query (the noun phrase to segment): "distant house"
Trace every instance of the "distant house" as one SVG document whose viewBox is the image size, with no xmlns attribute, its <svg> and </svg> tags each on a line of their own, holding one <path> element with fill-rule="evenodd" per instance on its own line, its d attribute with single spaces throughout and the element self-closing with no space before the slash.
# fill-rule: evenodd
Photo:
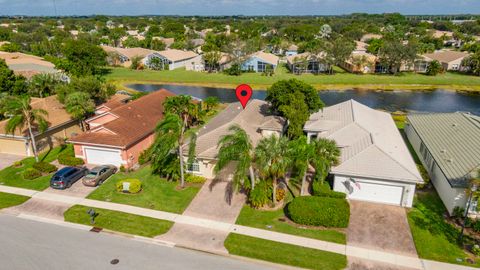
<svg viewBox="0 0 480 270">
<path fill-rule="evenodd" d="M 241 69 L 245 71 L 262 72 L 266 71 L 269 67 L 273 70 L 275 70 L 278 65 L 279 59 L 276 55 L 259 51 L 247 57 L 247 58 L 241 65 Z"/>
<path fill-rule="evenodd" d="M 452 51 L 438 51 L 433 53 L 428 54 L 424 54 L 423 57 L 426 62 L 430 62 L 434 60 L 436 60 L 442 64 L 444 70 L 451 71 L 461 71 L 462 69 L 462 60 L 470 55 L 466 52 Z"/>
<path fill-rule="evenodd" d="M 40 57 L 17 52 L 10 53 L 0 51 L 0 59 L 4 59 L 10 70 L 13 70 L 15 74 L 30 78 L 35 75 L 40 74 L 59 74 L 62 80 L 67 81 L 70 79 L 59 70 L 56 69 L 54 64 L 45 60 Z"/>
<path fill-rule="evenodd" d="M 154 142 L 154 130 L 159 121 L 163 119 L 164 113 L 163 103 L 167 97 L 174 96 L 171 92 L 162 89 L 107 111 L 91 118 L 86 121 L 91 129 L 87 132 L 72 138 L 68 141 L 74 145 L 75 156 L 83 159 L 87 164 L 111 164 L 117 166 L 122 166 L 129 168 L 137 164 L 139 155 Z"/>
<path fill-rule="evenodd" d="M 229 134 L 229 128 L 233 125 L 238 125 L 247 132 L 254 146 L 263 138 L 275 135 L 280 137 L 283 133 L 286 122 L 283 118 L 271 115 L 268 110 L 269 104 L 264 101 L 253 99 L 247 105 L 244 110 L 239 102 L 232 103 L 204 126 L 198 133 L 195 150 L 195 161 L 187 166 L 188 171 L 193 174 L 202 176 L 210 179 L 215 178 L 214 170 L 218 153 L 218 143 L 222 136 Z M 184 149 L 184 159 L 188 160 L 188 145 Z"/>
<path fill-rule="evenodd" d="M 317 55 L 310 53 L 306 52 L 300 54 L 288 56 L 287 59 L 287 65 L 290 71 L 295 74 L 308 73 L 312 73 L 316 74 L 324 72 L 328 72 L 330 70 L 330 66 L 321 60 L 325 58 L 325 53 L 321 53 Z"/>
<path fill-rule="evenodd" d="M 292 45 L 289 46 L 285 52 L 285 56 L 289 57 L 290 56 L 297 55 L 298 53 L 298 46 L 292 44 Z"/>
<path fill-rule="evenodd" d="M 360 41 L 355 41 L 356 47 L 352 52 L 349 58 L 343 63 L 339 66 L 352 73 L 364 73 L 362 74 L 370 73 L 374 73 L 377 71 L 383 71 L 378 65 L 376 56 L 367 52 L 368 44 L 364 42 Z"/>
<path fill-rule="evenodd" d="M 353 100 L 349 100 L 332 106 L 327 107 L 318 112 L 311 115 L 304 128 L 309 140 L 324 138 L 334 140 L 341 151 L 340 163 L 332 168 L 330 172 L 332 178 L 334 191 L 346 193 L 348 199 L 381 203 L 408 207 L 412 206 L 416 185 L 423 182 L 412 157 L 402 137 L 389 113 L 375 110 Z"/>
<path fill-rule="evenodd" d="M 44 98 L 32 98 L 30 104 L 33 109 L 42 109 L 48 112 L 46 119 L 48 123 L 48 128 L 44 133 L 40 133 L 35 126 L 34 128 L 34 134 L 38 152 L 50 147 L 53 147 L 64 140 L 82 132 L 78 120 L 74 120 L 67 112 L 62 104 L 57 100 L 57 96 L 51 96 Z M 16 130 L 14 134 L 8 133 L 5 130 L 8 120 L 4 120 L 0 122 L 0 154 L 11 154 L 23 156 L 33 156 L 32 143 L 29 136 L 27 127 L 23 127 L 19 130 Z"/>
<path fill-rule="evenodd" d="M 228 54 L 229 53 L 220 52 L 220 58 L 218 62 L 219 63 L 212 64 L 205 60 L 205 58 L 203 58 L 205 67 L 204 66 L 204 70 L 211 71 L 222 71 L 231 67 L 233 59 L 232 55 Z"/>
<path fill-rule="evenodd" d="M 175 39 L 173 38 L 154 37 L 153 36 L 152 40 L 158 40 L 165 44 L 167 50 L 168 49 L 172 46 L 171 45 L 175 42 Z"/>
<path fill-rule="evenodd" d="M 364 34 L 360 39 L 361 42 L 367 42 L 373 39 L 379 39 L 383 38 L 383 35 L 379 34 L 375 34 L 369 33 L 368 34 Z"/>
<path fill-rule="evenodd" d="M 149 55 L 147 57 L 145 60 L 145 64 L 148 66 L 151 65 L 152 58 L 159 58 L 164 67 L 168 67 L 169 70 L 173 70 L 179 68 L 185 67 L 189 64 L 192 70 L 202 69 L 204 68 L 199 66 L 203 64 L 201 58 L 198 58 L 199 55 L 191 51 L 185 51 L 174 49 L 166 49 L 168 50 L 159 51 Z"/>
<path fill-rule="evenodd" d="M 480 168 L 480 117 L 465 113 L 457 112 L 455 113 L 446 113 L 414 114 L 408 115 L 405 130 L 407 137 L 429 175 L 433 184 L 449 213 L 452 214 L 455 207 L 466 208 L 467 195 L 465 190 L 468 186 L 469 179 L 476 176 L 476 174 Z M 479 198 L 475 198 L 472 202 L 469 212 L 477 216 L 480 214 L 477 208 Z"/>
<path fill-rule="evenodd" d="M 104 50 L 109 56 L 108 61 L 110 65 L 121 65 L 125 67 L 130 67 L 132 59 L 136 57 L 140 58 L 145 65 L 145 59 L 149 56 L 155 53 L 156 51 L 138 47 L 136 48 L 122 48 L 107 46 L 101 46 Z M 112 58 L 112 54 L 117 56 Z M 118 63 L 115 61 L 119 61 Z"/>
<path fill-rule="evenodd" d="M 204 71 L 205 69 L 205 65 L 204 60 L 202 55 L 198 55 L 186 62 L 185 67 L 187 71 Z"/>
</svg>

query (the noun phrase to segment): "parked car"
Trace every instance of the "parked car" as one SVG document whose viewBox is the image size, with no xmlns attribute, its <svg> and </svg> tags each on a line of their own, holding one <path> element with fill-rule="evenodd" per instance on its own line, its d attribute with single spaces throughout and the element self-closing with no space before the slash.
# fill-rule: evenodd
<svg viewBox="0 0 480 270">
<path fill-rule="evenodd" d="M 98 166 L 94 168 L 86 175 L 82 178 L 82 182 L 85 186 L 89 186 L 94 187 L 101 184 L 117 171 L 117 168 L 113 165 L 101 165 L 103 166 Z"/>
<path fill-rule="evenodd" d="M 76 181 L 80 179 L 88 173 L 88 169 L 84 167 L 64 167 L 53 175 L 50 181 L 50 187 L 54 188 L 55 189 L 65 189 L 73 185 Z"/>
</svg>

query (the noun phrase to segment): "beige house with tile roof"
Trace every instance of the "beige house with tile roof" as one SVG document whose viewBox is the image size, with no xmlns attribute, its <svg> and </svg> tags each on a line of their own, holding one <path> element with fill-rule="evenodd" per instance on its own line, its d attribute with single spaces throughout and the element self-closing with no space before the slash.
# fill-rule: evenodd
<svg viewBox="0 0 480 270">
<path fill-rule="evenodd" d="M 274 135 L 279 136 L 284 133 L 285 124 L 285 120 L 280 117 L 271 115 L 268 111 L 269 106 L 267 102 L 255 99 L 252 99 L 247 105 L 244 110 L 239 102 L 232 103 L 214 118 L 198 132 L 195 151 L 196 159 L 194 163 L 187 166 L 190 173 L 202 176 L 211 179 L 216 177 L 213 170 L 216 163 L 216 159 L 218 152 L 218 143 L 222 136 L 229 134 L 229 128 L 233 125 L 238 125 L 247 132 L 254 146 L 263 138 Z M 188 160 L 188 146 L 184 146 L 184 159 Z"/>
<path fill-rule="evenodd" d="M 0 51 L 0 59 L 4 59 L 10 70 L 13 70 L 15 74 L 23 76 L 29 78 L 34 75 L 43 73 L 54 74 L 60 73 L 60 71 L 56 69 L 54 64 L 43 59 L 43 58 L 36 56 L 22 53 L 18 52 L 4 52 Z"/>
<path fill-rule="evenodd" d="M 374 110 L 354 100 L 349 100 L 326 108 L 312 115 L 305 125 L 304 130 L 307 134 L 309 139 L 324 138 L 334 140 L 337 144 L 341 151 L 340 163 L 331 169 L 334 190 L 346 193 L 348 199 L 374 202 L 408 207 L 412 207 L 416 184 L 424 183 L 401 135 L 389 113 Z"/>
<path fill-rule="evenodd" d="M 198 57 L 199 55 L 192 51 L 186 51 L 175 49 L 169 49 L 155 52 L 152 54 L 147 56 L 144 63 L 148 66 L 150 62 L 153 58 L 159 58 L 165 66 L 168 64 L 168 69 L 173 70 L 179 68 L 187 67 L 189 65 L 190 70 L 203 70 L 203 61 L 201 57 Z"/>
<path fill-rule="evenodd" d="M 436 52 L 422 55 L 422 57 L 426 60 L 424 61 L 430 62 L 434 60 L 436 60 L 441 63 L 444 69 L 445 70 L 449 70 L 447 71 L 454 70 L 452 71 L 462 70 L 462 63 L 463 59 L 469 56 L 469 53 L 465 52 L 455 51 L 438 51 Z"/>
<path fill-rule="evenodd" d="M 322 52 L 317 55 L 307 52 L 305 52 L 300 54 L 287 56 L 287 65 L 290 71 L 295 74 L 306 73 L 311 73 L 316 74 L 324 72 L 328 72 L 330 70 L 330 66 L 323 61 L 321 61 L 325 58 L 326 54 Z"/>
<path fill-rule="evenodd" d="M 101 46 L 108 55 L 117 54 L 120 61 L 120 63 L 113 63 L 113 58 L 109 60 L 109 64 L 111 65 L 115 65 L 119 64 L 125 67 L 130 67 L 131 63 L 131 60 L 136 57 L 140 57 L 145 64 L 145 59 L 150 55 L 156 52 L 153 50 L 142 48 L 123 48 L 108 46 Z"/>
</svg>

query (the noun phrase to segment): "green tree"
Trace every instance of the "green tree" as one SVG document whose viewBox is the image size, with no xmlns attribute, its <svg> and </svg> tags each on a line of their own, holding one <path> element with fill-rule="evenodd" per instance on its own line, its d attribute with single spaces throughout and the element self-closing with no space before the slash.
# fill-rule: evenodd
<svg viewBox="0 0 480 270">
<path fill-rule="evenodd" d="M 321 138 L 310 142 L 314 145 L 315 151 L 315 159 L 313 159 L 313 164 L 312 164 L 315 169 L 315 181 L 320 181 L 323 185 L 323 182 L 327 176 L 329 172 L 331 167 L 337 165 L 339 161 L 340 155 L 340 151 L 336 144 L 336 142 L 328 139 Z"/>
<path fill-rule="evenodd" d="M 368 52 L 375 55 L 379 52 L 380 48 L 383 47 L 384 40 L 382 39 L 372 39 L 368 41 L 367 53 Z"/>
<path fill-rule="evenodd" d="M 306 182 L 307 171 L 310 164 L 313 164 L 314 160 L 319 157 L 315 153 L 315 143 L 308 143 L 306 136 L 302 136 L 290 141 L 288 146 L 290 150 L 290 152 L 293 168 L 298 172 L 301 177 L 301 182 L 300 195 L 303 196 L 305 188 Z"/>
<path fill-rule="evenodd" d="M 20 95 L 26 93 L 27 87 L 26 81 L 24 77 L 15 75 L 13 71 L 9 69 L 4 59 L 0 59 L 0 93 L 6 93 L 12 95 Z"/>
<path fill-rule="evenodd" d="M 107 54 L 102 48 L 85 40 L 79 40 L 70 40 L 66 42 L 62 49 L 63 58 L 56 61 L 56 67 L 65 71 L 74 76 L 78 76 L 95 75 L 100 73 L 100 67 L 105 66 Z"/>
<path fill-rule="evenodd" d="M 215 173 L 217 174 L 229 164 L 234 163 L 235 167 L 233 174 L 233 180 L 234 190 L 238 190 L 241 185 L 246 186 L 245 179 L 247 179 L 247 170 L 250 175 L 250 185 L 248 187 L 253 190 L 255 186 L 255 176 L 252 164 L 253 157 L 254 155 L 252 143 L 247 133 L 239 125 L 233 125 L 229 127 L 229 133 L 221 138 L 218 143 L 217 148 L 219 148 L 217 159 L 217 162 L 214 168 Z"/>
<path fill-rule="evenodd" d="M 389 70 L 392 74 L 397 74 L 400 70 L 402 64 L 413 64 L 417 56 L 417 47 L 414 42 L 409 42 L 406 44 L 404 44 L 403 40 L 397 39 L 386 39 L 382 47 L 379 52 L 379 56 L 381 64 Z"/>
<path fill-rule="evenodd" d="M 41 73 L 43 74 L 38 74 L 33 76 L 30 80 L 29 85 L 28 83 L 29 89 L 29 94 L 33 96 L 36 96 L 42 98 L 54 94 L 55 92 L 56 87 L 60 84 L 60 82 L 55 75 L 51 74 Z"/>
<path fill-rule="evenodd" d="M 475 75 L 480 76 L 480 51 L 479 51 L 474 54 L 466 58 L 462 61 L 462 66 L 466 67 L 470 73 L 474 74 Z"/>
<path fill-rule="evenodd" d="M 428 75 L 435 76 L 440 73 L 443 72 L 443 67 L 439 61 L 435 60 L 434 60 L 429 63 L 428 64 L 426 71 L 427 76 Z"/>
<path fill-rule="evenodd" d="M 45 117 L 49 116 L 46 110 L 40 109 L 33 109 L 30 104 L 31 100 L 27 95 L 22 97 L 10 97 L 4 105 L 6 113 L 10 116 L 5 128 L 5 132 L 8 133 L 14 134 L 16 129 L 20 129 L 21 130 L 25 127 L 27 127 L 30 140 L 31 140 L 33 152 L 36 160 L 38 163 L 38 155 L 36 143 L 35 138 L 33 131 L 35 126 L 40 133 L 45 132 L 48 127 L 47 119 L 46 121 Z"/>
<path fill-rule="evenodd" d="M 81 121 L 82 130 L 85 130 L 84 120 L 89 116 L 95 111 L 95 104 L 88 93 L 84 92 L 75 92 L 68 95 L 65 100 L 65 106 L 66 110 L 73 118 Z"/>
<path fill-rule="evenodd" d="M 139 56 L 135 56 L 131 58 L 131 62 L 130 69 L 136 70 L 140 70 L 143 69 L 143 65 L 142 60 L 143 58 Z"/>
<path fill-rule="evenodd" d="M 200 121 L 200 117 L 201 115 L 197 107 L 194 103 L 191 96 L 185 95 L 177 95 L 179 96 L 168 97 L 165 101 L 163 105 L 167 113 L 175 114 L 180 117 L 185 125 L 185 128 L 189 128 L 196 123 Z"/>
<path fill-rule="evenodd" d="M 211 96 L 206 98 L 203 100 L 203 103 L 205 106 L 206 111 L 209 112 L 213 110 L 217 105 L 218 107 L 219 102 L 219 98 L 215 96 Z"/>
<path fill-rule="evenodd" d="M 93 100 L 98 104 L 103 102 L 107 100 L 115 93 L 115 88 L 113 85 L 105 83 L 93 76 L 88 76 L 86 77 L 73 77 L 69 84 L 60 85 L 60 86 L 56 88 L 57 96 L 60 102 L 65 103 L 66 96 L 72 93 L 79 92 L 83 92 L 88 93 Z"/>
<path fill-rule="evenodd" d="M 255 149 L 255 162 L 260 172 L 261 177 L 264 179 L 272 179 L 272 200 L 274 205 L 276 205 L 276 192 L 279 179 L 283 178 L 291 164 L 291 162 L 288 145 L 288 139 L 285 137 L 279 137 L 275 135 L 265 138 L 260 141 Z"/>
<path fill-rule="evenodd" d="M 221 53 L 217 51 L 208 51 L 210 52 L 206 52 L 203 56 L 205 62 L 205 66 L 206 66 L 208 72 L 211 72 L 219 69 L 219 64 L 221 57 Z"/>
<path fill-rule="evenodd" d="M 308 105 L 304 101 L 304 96 L 302 92 L 297 92 L 288 94 L 290 101 L 289 103 L 280 106 L 279 110 L 286 119 L 288 119 L 288 125 L 287 134 L 289 138 L 297 138 L 303 135 L 303 127 L 309 118 L 310 114 L 308 109 Z"/>
</svg>

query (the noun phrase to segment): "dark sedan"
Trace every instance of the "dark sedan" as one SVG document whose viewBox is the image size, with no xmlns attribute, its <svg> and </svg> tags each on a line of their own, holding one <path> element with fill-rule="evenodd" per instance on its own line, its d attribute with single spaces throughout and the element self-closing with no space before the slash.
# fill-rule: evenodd
<svg viewBox="0 0 480 270">
<path fill-rule="evenodd" d="M 101 184 L 117 171 L 116 167 L 112 165 L 101 165 L 103 166 L 98 166 L 94 168 L 84 177 L 83 176 L 82 182 L 85 186 L 89 186 L 94 187 Z"/>
<path fill-rule="evenodd" d="M 84 168 L 74 167 L 64 167 L 53 175 L 50 181 L 50 187 L 54 188 L 55 189 L 65 189 L 73 185 L 73 183 L 74 183 L 80 179 L 88 173 L 88 169 L 83 167 Z"/>
</svg>

